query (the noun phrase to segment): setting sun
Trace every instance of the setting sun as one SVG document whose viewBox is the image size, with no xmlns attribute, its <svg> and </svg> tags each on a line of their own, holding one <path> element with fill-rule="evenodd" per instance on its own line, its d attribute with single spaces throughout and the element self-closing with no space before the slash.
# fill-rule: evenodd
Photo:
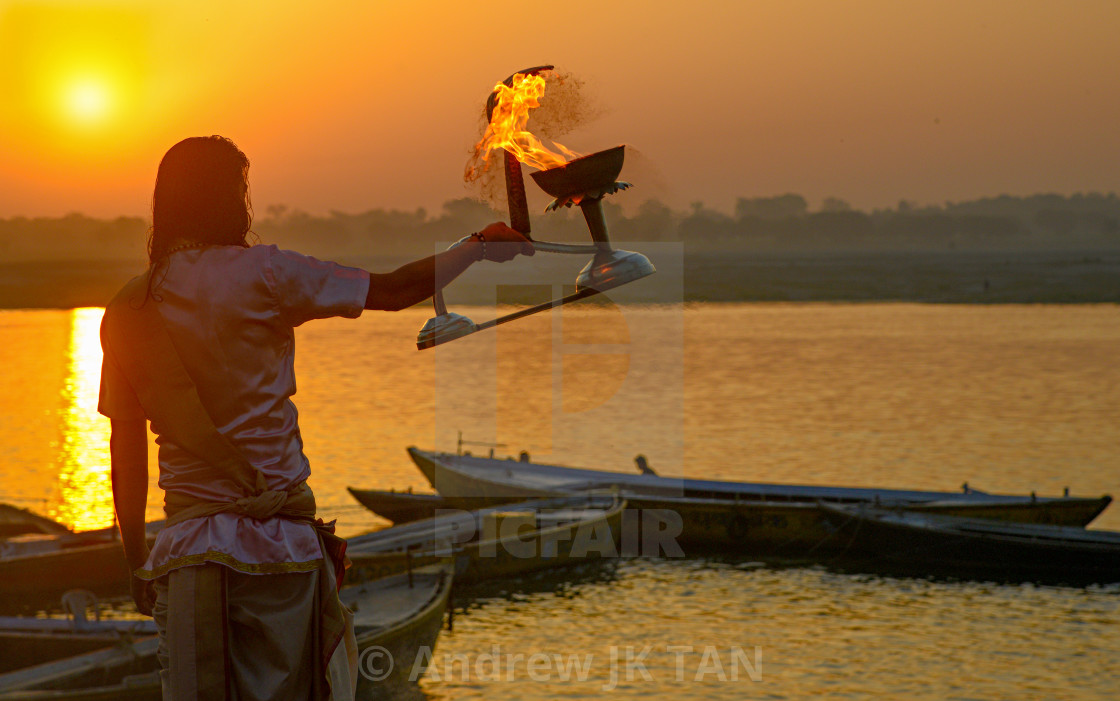
<svg viewBox="0 0 1120 701">
<path fill-rule="evenodd" d="M 75 121 L 87 125 L 91 125 L 103 122 L 110 114 L 112 110 L 112 97 L 110 87 L 104 82 L 90 77 L 73 81 L 66 88 L 64 92 L 64 108 L 68 116 Z"/>
</svg>

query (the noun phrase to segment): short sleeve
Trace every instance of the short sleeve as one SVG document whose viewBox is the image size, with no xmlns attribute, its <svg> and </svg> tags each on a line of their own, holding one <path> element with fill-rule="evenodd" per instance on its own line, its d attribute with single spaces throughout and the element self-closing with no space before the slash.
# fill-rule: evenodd
<svg viewBox="0 0 1120 701">
<path fill-rule="evenodd" d="M 270 282 L 275 293 L 282 317 L 294 328 L 309 320 L 337 316 L 355 318 L 363 312 L 369 285 L 369 272 L 360 269 L 341 265 L 270 246 L 269 257 Z"/>
<path fill-rule="evenodd" d="M 114 420 L 146 419 L 146 415 L 139 401 L 135 392 L 127 380 L 110 348 L 103 343 L 103 359 L 98 408 L 98 412 Z"/>
</svg>

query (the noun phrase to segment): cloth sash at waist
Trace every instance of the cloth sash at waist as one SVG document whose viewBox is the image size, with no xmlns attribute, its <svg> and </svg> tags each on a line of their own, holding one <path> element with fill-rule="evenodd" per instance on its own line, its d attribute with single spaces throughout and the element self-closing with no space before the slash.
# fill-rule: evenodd
<svg viewBox="0 0 1120 701">
<path fill-rule="evenodd" d="M 259 521 L 276 516 L 290 520 L 315 522 L 316 504 L 314 494 L 304 481 L 292 488 L 287 490 L 273 490 L 261 489 L 256 493 L 229 502 L 210 501 L 187 495 L 181 492 L 170 490 L 165 493 L 165 510 L 167 517 L 165 528 L 192 519 L 227 512 L 248 516 Z"/>
</svg>

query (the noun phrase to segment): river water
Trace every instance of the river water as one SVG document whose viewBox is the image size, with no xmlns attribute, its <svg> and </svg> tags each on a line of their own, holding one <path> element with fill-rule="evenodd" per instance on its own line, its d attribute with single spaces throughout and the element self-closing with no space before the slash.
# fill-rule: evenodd
<svg viewBox="0 0 1120 701">
<path fill-rule="evenodd" d="M 427 489 L 404 452 L 408 444 L 454 451 L 458 439 L 498 443 L 498 455 L 528 450 L 537 461 L 628 471 L 639 452 L 662 474 L 776 482 L 953 490 L 963 485 L 994 492 L 1091 495 L 1120 492 L 1120 310 L 1115 306 L 952 306 L 901 304 L 747 304 L 621 307 L 608 305 L 564 307 L 422 353 L 414 349 L 415 334 L 429 314 L 425 309 L 309 323 L 297 331 L 297 406 L 322 513 L 338 517 L 344 536 L 386 524 L 352 504 L 344 487 Z M 703 560 L 623 560 L 557 576 L 494 584 L 459 604 L 454 631 L 443 635 L 420 693 L 438 699 L 673 698 L 694 699 L 842 697 L 987 698 L 1112 698 L 1120 684 L 1120 585 L 1073 587 L 891 577 L 719 558 Z M 0 475 L 5 486 L 0 499 L 38 510 L 82 530 L 112 523 L 106 422 L 96 414 L 99 309 L 0 311 Z M 1112 506 L 1092 526 L 1120 531 L 1120 512 Z M 148 515 L 161 515 L 153 469 Z M 459 309 L 481 322 L 495 309 Z"/>
</svg>

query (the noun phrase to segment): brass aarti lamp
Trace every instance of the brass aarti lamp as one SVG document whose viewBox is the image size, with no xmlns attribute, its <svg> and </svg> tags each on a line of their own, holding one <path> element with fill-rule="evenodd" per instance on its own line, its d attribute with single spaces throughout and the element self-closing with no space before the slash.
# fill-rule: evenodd
<svg viewBox="0 0 1120 701">
<path fill-rule="evenodd" d="M 437 316 L 428 320 L 417 336 L 417 349 L 428 348 L 542 311 L 582 299 L 651 275 L 656 269 L 647 257 L 639 253 L 612 248 L 602 208 L 602 198 L 631 187 L 630 183 L 617 180 L 625 159 L 625 146 L 618 146 L 575 159 L 563 165 L 531 173 L 532 178 L 543 191 L 555 198 L 545 209 L 550 212 L 564 206 L 578 205 L 582 211 L 592 239 L 592 244 L 569 244 L 533 240 L 529 237 L 530 227 L 521 162 L 507 149 L 504 162 L 511 226 L 531 240 L 537 252 L 583 255 L 592 255 L 591 259 L 577 276 L 575 293 L 477 324 L 465 316 L 448 312 L 441 290 L 432 297 Z M 535 75 L 551 70 L 553 66 L 540 66 L 513 74 L 503 82 L 509 86 L 517 75 Z M 497 90 L 487 100 L 487 118 L 491 119 L 497 100 Z"/>
</svg>

